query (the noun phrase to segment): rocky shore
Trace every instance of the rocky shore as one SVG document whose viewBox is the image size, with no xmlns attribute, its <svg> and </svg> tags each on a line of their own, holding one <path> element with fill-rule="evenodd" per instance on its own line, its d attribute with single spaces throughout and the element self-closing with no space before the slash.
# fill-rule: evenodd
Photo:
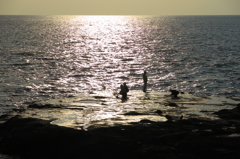
<svg viewBox="0 0 240 159">
<path fill-rule="evenodd" d="M 170 118 L 165 122 L 155 122 L 147 119 L 143 119 L 137 122 L 131 122 L 127 125 L 117 124 L 113 126 L 101 127 L 95 127 L 86 131 L 76 129 L 69 127 L 51 124 L 53 120 L 47 120 L 31 117 L 24 117 L 20 115 L 13 116 L 4 123 L 0 125 L 0 153 L 17 156 L 21 159 L 51 159 L 56 158 L 60 159 L 91 158 L 146 158 L 187 159 L 185 158 L 195 159 L 215 159 L 220 158 L 237 159 L 240 155 L 240 103 L 233 109 L 224 109 L 214 113 L 220 117 L 220 119 L 214 120 L 205 120 L 197 118 L 181 118 L 174 120 Z M 135 111 L 127 114 L 130 115 L 143 115 Z"/>
</svg>

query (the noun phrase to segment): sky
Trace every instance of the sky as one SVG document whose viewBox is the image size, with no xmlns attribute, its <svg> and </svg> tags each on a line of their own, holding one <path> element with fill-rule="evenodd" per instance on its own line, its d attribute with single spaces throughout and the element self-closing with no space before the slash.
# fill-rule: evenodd
<svg viewBox="0 0 240 159">
<path fill-rule="evenodd" d="M 0 0 L 0 15 L 240 15 L 240 0 Z"/>
</svg>

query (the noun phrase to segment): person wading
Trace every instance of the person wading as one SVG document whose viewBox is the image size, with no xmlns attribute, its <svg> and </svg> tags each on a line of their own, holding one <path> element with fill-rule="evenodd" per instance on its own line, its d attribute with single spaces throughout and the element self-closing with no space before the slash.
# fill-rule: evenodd
<svg viewBox="0 0 240 159">
<path fill-rule="evenodd" d="M 121 91 L 120 89 L 120 94 L 122 95 L 122 99 L 127 99 L 127 92 L 129 92 L 128 86 L 127 86 L 125 82 L 123 85 L 121 83 L 120 87 Z"/>
<path fill-rule="evenodd" d="M 143 80 L 144 84 L 143 88 L 143 92 L 146 92 L 147 87 L 147 83 L 148 79 L 146 73 L 146 71 L 144 71 L 143 76 Z"/>
</svg>

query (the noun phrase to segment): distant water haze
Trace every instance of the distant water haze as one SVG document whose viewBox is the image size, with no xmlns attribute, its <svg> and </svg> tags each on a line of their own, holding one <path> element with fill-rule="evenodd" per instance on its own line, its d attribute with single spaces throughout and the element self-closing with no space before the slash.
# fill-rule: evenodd
<svg viewBox="0 0 240 159">
<path fill-rule="evenodd" d="M 119 91 L 120 84 L 126 82 L 130 90 L 142 90 L 143 83 L 142 76 L 143 71 L 147 70 L 148 82 L 148 90 L 166 92 L 173 88 L 186 93 L 191 93 L 204 96 L 210 95 L 227 96 L 239 95 L 240 69 L 239 65 L 240 39 L 240 16 L 0 16 L 0 107 L 2 113 L 16 107 L 28 105 L 32 101 L 41 100 L 79 93 L 88 93 L 92 91 L 102 90 L 104 85 L 106 89 L 115 92 Z"/>
<path fill-rule="evenodd" d="M 32 1 L 26 0 L 0 0 L 0 15 L 240 15 L 240 0 L 130 0 L 132 1 L 126 0 L 89 0 L 68 0 L 70 1 L 62 0 L 36 0 Z"/>
</svg>

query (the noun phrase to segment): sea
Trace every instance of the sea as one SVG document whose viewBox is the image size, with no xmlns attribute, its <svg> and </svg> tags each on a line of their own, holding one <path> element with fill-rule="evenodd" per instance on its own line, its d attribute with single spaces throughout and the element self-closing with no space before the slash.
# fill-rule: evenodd
<svg viewBox="0 0 240 159">
<path fill-rule="evenodd" d="M 120 84 L 126 82 L 130 90 L 142 90 L 143 85 L 142 74 L 146 69 L 148 78 L 148 91 L 168 92 L 172 89 L 198 96 L 223 96 L 227 97 L 240 96 L 240 16 L 28 16 L 0 15 L 0 116 L 14 109 L 27 107 L 31 102 L 68 96 L 75 94 L 89 93 L 104 89 L 115 92 L 120 90 Z"/>
</svg>

